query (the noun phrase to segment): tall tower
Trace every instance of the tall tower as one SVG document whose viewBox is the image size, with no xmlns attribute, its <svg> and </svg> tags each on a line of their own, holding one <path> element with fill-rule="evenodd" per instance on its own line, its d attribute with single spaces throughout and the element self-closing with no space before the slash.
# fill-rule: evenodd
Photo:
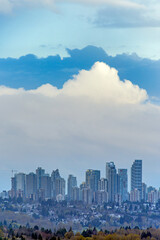
<svg viewBox="0 0 160 240">
<path fill-rule="evenodd" d="M 122 201 L 124 201 L 128 200 L 128 178 L 127 169 L 118 169 L 119 183 L 119 194 L 121 195 Z"/>
<path fill-rule="evenodd" d="M 65 180 L 61 177 L 58 169 L 56 169 L 56 170 L 52 172 L 51 177 L 51 196 L 53 199 L 57 199 L 57 196 L 60 195 L 62 196 L 59 196 L 61 200 L 64 200 L 65 196 Z"/>
<path fill-rule="evenodd" d="M 46 175 L 45 174 L 45 170 L 40 167 L 39 166 L 36 170 L 37 182 L 37 190 L 41 189 L 41 180 L 42 176 Z"/>
<path fill-rule="evenodd" d="M 108 197 L 109 202 L 114 202 L 115 200 L 115 194 L 117 194 L 118 190 L 118 179 L 116 170 L 114 162 L 107 162 L 106 165 L 106 178 L 108 182 Z"/>
<path fill-rule="evenodd" d="M 35 198 L 37 191 L 37 179 L 36 174 L 32 173 L 30 173 L 26 175 L 26 197 L 29 198 L 33 198 L 31 197 Z"/>
<path fill-rule="evenodd" d="M 94 192 L 98 191 L 98 185 L 100 178 L 100 172 L 101 171 L 97 170 L 88 169 L 86 172 L 86 183 L 87 187 L 88 187 Z"/>
<path fill-rule="evenodd" d="M 142 199 L 142 160 L 135 160 L 132 165 L 131 170 L 131 191 L 134 191 L 135 189 L 139 190 L 140 194 L 140 199 Z"/>
<path fill-rule="evenodd" d="M 68 190 L 67 188 L 68 192 L 67 190 L 68 194 L 68 200 L 73 200 L 73 188 L 76 187 L 77 187 L 77 181 L 76 177 L 72 176 L 74 175 L 69 175 L 68 180 Z"/>
<path fill-rule="evenodd" d="M 46 174 L 42 176 L 41 179 L 41 190 L 42 188 L 44 192 L 44 196 L 46 199 L 50 199 L 51 197 L 51 176 L 50 178 L 49 174 Z"/>
<path fill-rule="evenodd" d="M 53 170 L 51 176 L 51 198 L 56 199 L 56 180 L 60 178 L 60 176 L 59 169 L 55 169 L 57 170 Z"/>
</svg>

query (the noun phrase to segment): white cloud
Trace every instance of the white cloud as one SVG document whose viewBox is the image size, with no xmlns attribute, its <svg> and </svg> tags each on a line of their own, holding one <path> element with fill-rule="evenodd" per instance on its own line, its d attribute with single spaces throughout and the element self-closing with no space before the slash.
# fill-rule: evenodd
<svg viewBox="0 0 160 240">
<path fill-rule="evenodd" d="M 0 86 L 0 96 L 7 95 L 16 95 L 19 94 L 17 95 L 24 93 L 25 92 L 23 88 L 15 89 L 4 86 Z"/>
<path fill-rule="evenodd" d="M 121 81 L 118 76 L 116 70 L 104 64 L 99 62 L 94 65 L 90 71 L 81 71 L 74 79 L 67 82 L 62 89 L 58 89 L 51 85 L 47 84 L 40 87 L 34 90 L 26 91 L 23 89 L 11 89 L 4 86 L 0 87 L 0 141 L 1 163 L 7 169 L 16 169 L 19 171 L 33 171 L 37 166 L 41 166 L 45 168 L 50 172 L 56 168 L 60 168 L 66 178 L 69 173 L 76 174 L 81 181 L 84 176 L 84 172 L 87 168 L 104 169 L 106 161 L 115 161 L 118 167 L 130 167 L 132 161 L 136 158 L 144 158 L 144 163 L 145 181 L 149 175 L 150 171 L 154 172 L 154 178 L 146 180 L 152 184 L 156 184 L 156 180 L 160 173 L 157 167 L 159 163 L 160 147 L 159 143 L 160 131 L 159 118 L 160 120 L 160 107 L 149 103 L 146 91 L 134 85 L 129 81 Z"/>
<path fill-rule="evenodd" d="M 138 85 L 133 85 L 129 80 L 121 81 L 119 78 L 117 70 L 114 68 L 110 68 L 107 64 L 100 62 L 96 62 L 90 71 L 83 70 L 79 72 L 79 74 L 74 76 L 72 80 L 68 80 L 64 85 L 62 89 L 58 89 L 50 84 L 43 85 L 35 90 L 29 90 L 25 92 L 24 89 L 14 89 L 8 88 L 4 86 L 0 86 L 0 95 L 14 95 L 19 93 L 22 94 L 22 93 L 39 94 L 48 97 L 56 97 L 60 95 L 72 97 L 79 97 L 91 99 L 91 100 L 96 102 L 100 102 L 104 104 L 109 102 L 121 104 L 121 103 L 126 104 L 135 104 L 143 102 L 148 99 L 147 93 L 144 89 L 140 89 Z"/>
<path fill-rule="evenodd" d="M 86 4 L 95 5 L 103 5 L 101 4 L 107 5 L 128 7 L 135 8 L 141 8 L 144 6 L 133 1 L 123 0 L 20 0 L 22 1 L 17 0 L 11 1 L 13 0 L 0 0 L 0 12 L 4 13 L 8 13 L 12 11 L 17 9 L 29 7 L 30 8 L 38 8 L 45 7 L 50 9 L 51 10 L 55 10 L 56 8 L 56 4 L 65 2 L 63 3 L 69 2 Z"/>
<path fill-rule="evenodd" d="M 32 94 L 39 94 L 43 95 L 47 97 L 54 97 L 58 95 L 58 89 L 50 84 L 46 84 L 44 85 L 43 85 L 35 90 L 29 90 L 28 92 Z"/>
<path fill-rule="evenodd" d="M 147 27 L 160 27 L 160 19 L 156 14 L 155 8 L 154 4 L 146 5 L 145 3 L 145 6 L 141 8 L 133 8 L 129 6 L 124 7 L 122 6 L 112 6 L 114 5 L 107 6 L 102 9 L 99 10 L 96 18 L 94 21 L 98 26 L 103 27 L 115 27 L 120 28 Z M 159 9 L 158 6 L 157 9 Z"/>
<path fill-rule="evenodd" d="M 107 102 L 111 102 L 133 104 L 145 101 L 147 98 L 147 94 L 145 90 L 141 89 L 137 86 L 133 85 L 130 81 L 125 80 L 125 82 L 120 81 L 116 69 L 112 68 L 111 68 L 104 63 L 97 62 L 92 68 L 89 72 L 84 70 L 80 72 L 78 76 L 75 76 L 74 80 L 71 80 L 64 84 L 64 86 L 62 92 L 70 96 L 75 96 L 88 97 L 94 100 L 99 102 L 100 101 L 104 103 Z"/>
</svg>

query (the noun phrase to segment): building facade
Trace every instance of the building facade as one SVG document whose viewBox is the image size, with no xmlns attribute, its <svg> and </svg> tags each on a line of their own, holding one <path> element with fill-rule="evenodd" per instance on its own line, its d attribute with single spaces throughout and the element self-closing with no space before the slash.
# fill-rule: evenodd
<svg viewBox="0 0 160 240">
<path fill-rule="evenodd" d="M 135 189 L 139 190 L 140 194 L 140 199 L 142 199 L 142 160 L 135 160 L 133 164 L 132 163 L 131 172 L 131 191 L 135 191 L 133 190 Z"/>
</svg>

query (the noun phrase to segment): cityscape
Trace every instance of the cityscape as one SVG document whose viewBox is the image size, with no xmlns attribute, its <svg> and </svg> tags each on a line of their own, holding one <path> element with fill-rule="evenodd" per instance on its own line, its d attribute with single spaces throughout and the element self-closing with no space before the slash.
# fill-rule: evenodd
<svg viewBox="0 0 160 240">
<path fill-rule="evenodd" d="M 0 157 L 1 164 L 0 173 L 0 240 L 156 240 L 160 240 L 160 137 L 160 4 L 159 0 L 21 0 L 0 0 Z"/>
<path fill-rule="evenodd" d="M 147 187 L 147 185 L 142 182 L 142 160 L 135 160 L 131 167 L 131 191 L 128 190 L 128 169 L 116 169 L 114 162 L 106 162 L 106 177 L 101 179 L 101 172 L 98 170 L 88 169 L 85 173 L 85 181 L 80 184 L 80 186 L 77 185 L 77 180 L 76 176 L 69 175 L 67 181 L 61 176 L 58 169 L 52 171 L 51 176 L 44 171 L 46 170 L 39 167 L 36 169 L 35 173 L 32 172 L 28 174 L 22 173 L 15 173 L 11 180 L 11 190 L 7 192 L 3 191 L 1 194 L 1 198 L 18 198 L 20 197 L 24 200 L 29 199 L 33 201 L 40 201 L 45 200 L 52 199 L 58 202 L 66 200 L 67 202 L 74 201 L 81 201 L 85 204 L 89 204 L 118 203 L 121 205 L 122 202 L 130 201 L 131 202 L 140 202 L 157 203 L 160 198 L 160 191 L 151 186 Z"/>
</svg>

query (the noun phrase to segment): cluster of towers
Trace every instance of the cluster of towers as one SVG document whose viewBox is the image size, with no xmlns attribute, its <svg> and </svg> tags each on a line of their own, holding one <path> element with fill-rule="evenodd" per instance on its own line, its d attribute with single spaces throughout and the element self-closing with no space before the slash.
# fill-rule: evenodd
<svg viewBox="0 0 160 240">
<path fill-rule="evenodd" d="M 37 168 L 35 173 L 23 174 L 25 173 L 18 173 L 14 175 L 11 180 L 12 187 L 11 188 L 10 194 L 12 198 L 22 197 L 24 199 L 31 199 L 35 200 L 44 199 L 53 199 L 59 201 L 65 200 L 70 201 L 82 201 L 87 204 L 96 203 L 100 204 L 104 202 L 122 202 L 128 200 L 137 201 L 141 201 L 142 197 L 142 160 L 135 160 L 131 168 L 131 194 L 128 193 L 128 176 L 127 169 L 118 169 L 117 172 L 114 162 L 106 162 L 106 177 L 101 179 L 101 174 L 99 170 L 87 169 L 85 176 L 85 181 L 78 188 L 76 176 L 70 175 L 68 176 L 67 187 L 67 195 L 66 192 L 66 184 L 65 179 L 61 177 L 58 169 L 53 171 L 51 175 L 45 173 L 45 170 L 41 168 Z"/>
<path fill-rule="evenodd" d="M 41 168 L 37 168 L 35 173 L 23 174 L 25 173 L 18 173 L 14 175 L 15 176 L 11 178 L 11 197 L 14 198 L 22 197 L 24 200 L 24 198 L 36 200 L 43 199 L 45 199 L 64 200 L 65 196 L 65 182 L 64 178 L 61 177 L 58 169 L 52 172 L 51 177 L 50 175 L 45 173 L 45 170 Z"/>
</svg>

